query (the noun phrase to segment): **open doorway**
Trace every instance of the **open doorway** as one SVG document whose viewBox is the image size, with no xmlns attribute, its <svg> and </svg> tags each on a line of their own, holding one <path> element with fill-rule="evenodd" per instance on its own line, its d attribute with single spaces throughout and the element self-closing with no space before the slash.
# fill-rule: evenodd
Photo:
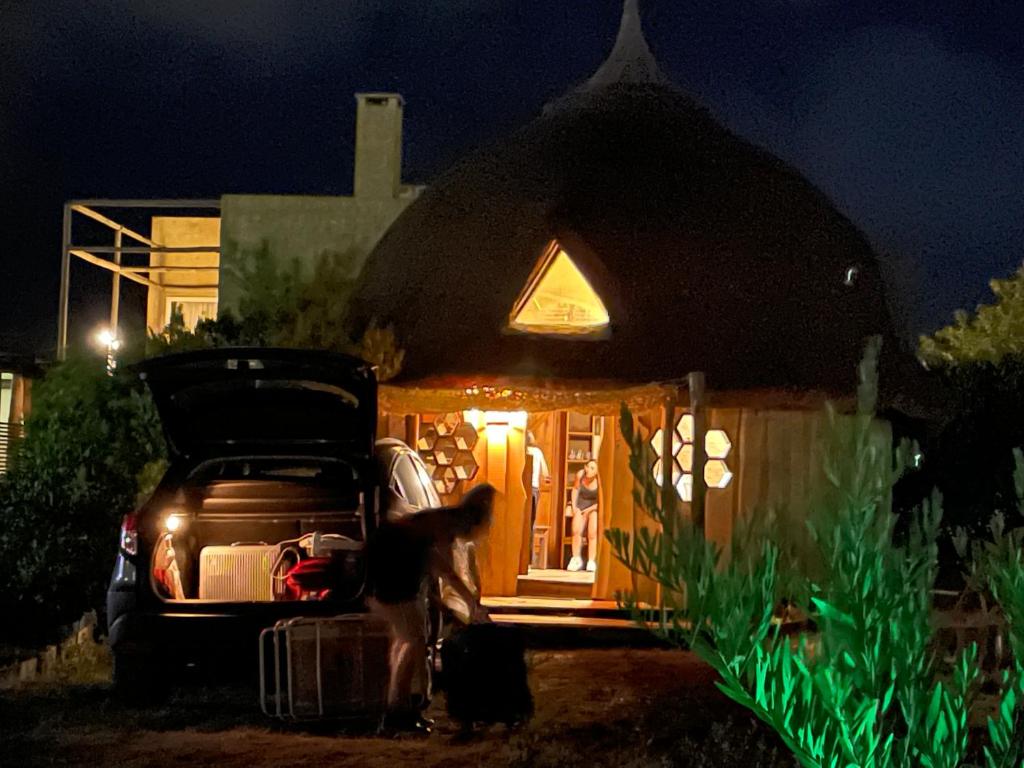
<svg viewBox="0 0 1024 768">
<path fill-rule="evenodd" d="M 606 522 L 602 513 L 601 484 L 598 462 L 605 429 L 605 417 L 574 411 L 556 411 L 530 415 L 527 426 L 527 473 L 531 481 L 531 529 L 527 534 L 530 557 L 526 567 L 521 566 L 517 592 L 521 595 L 556 597 L 589 597 L 597 574 L 598 551 Z"/>
</svg>

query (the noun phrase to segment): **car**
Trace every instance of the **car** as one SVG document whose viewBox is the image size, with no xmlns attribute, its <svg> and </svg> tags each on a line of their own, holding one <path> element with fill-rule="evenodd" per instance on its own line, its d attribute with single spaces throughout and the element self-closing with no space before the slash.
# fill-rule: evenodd
<svg viewBox="0 0 1024 768">
<path fill-rule="evenodd" d="M 254 348 L 230 348 L 169 355 L 140 362 L 135 370 L 151 390 L 163 425 L 169 457 L 167 470 L 150 497 L 122 521 L 114 568 L 107 595 L 108 636 L 113 655 L 115 689 L 139 698 L 158 697 L 185 665 L 206 665 L 214 669 L 255 663 L 259 631 L 283 619 L 366 611 L 366 543 L 378 524 L 385 491 L 397 493 L 416 509 L 441 505 L 429 472 L 417 453 L 397 439 L 375 441 L 377 386 L 373 369 L 360 359 L 327 352 Z"/>
</svg>

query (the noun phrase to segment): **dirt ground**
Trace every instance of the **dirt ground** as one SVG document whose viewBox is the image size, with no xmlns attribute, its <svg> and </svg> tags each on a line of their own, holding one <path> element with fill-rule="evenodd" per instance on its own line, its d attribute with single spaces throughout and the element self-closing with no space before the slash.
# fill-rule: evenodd
<svg viewBox="0 0 1024 768">
<path fill-rule="evenodd" d="M 536 715 L 529 724 L 512 732 L 499 725 L 463 740 L 444 712 L 443 694 L 438 696 L 431 713 L 439 724 L 430 737 L 389 737 L 281 725 L 262 716 L 253 691 L 234 688 L 202 689 L 187 687 L 176 690 L 167 704 L 155 709 L 130 709 L 112 698 L 107 684 L 42 686 L 0 694 L 0 764 L 7 766 L 215 766 L 247 768 L 295 765 L 359 766 L 369 768 L 487 766 L 613 766 L 624 768 L 647 766 L 779 766 L 792 764 L 778 758 L 772 737 L 714 689 L 714 673 L 686 652 L 616 649 L 532 653 L 531 685 L 536 701 Z"/>
</svg>

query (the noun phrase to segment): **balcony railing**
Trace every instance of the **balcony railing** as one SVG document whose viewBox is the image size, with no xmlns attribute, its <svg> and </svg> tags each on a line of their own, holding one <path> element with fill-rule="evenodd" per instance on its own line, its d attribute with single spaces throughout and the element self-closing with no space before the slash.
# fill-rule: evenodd
<svg viewBox="0 0 1024 768">
<path fill-rule="evenodd" d="M 0 422 L 0 474 L 6 472 L 13 443 L 23 434 L 23 428 L 21 424 L 15 423 Z"/>
</svg>

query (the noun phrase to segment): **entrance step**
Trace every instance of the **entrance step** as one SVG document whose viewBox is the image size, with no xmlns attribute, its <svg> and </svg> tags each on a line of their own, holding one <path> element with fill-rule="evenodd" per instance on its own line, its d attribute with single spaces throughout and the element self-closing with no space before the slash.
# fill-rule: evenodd
<svg viewBox="0 0 1024 768">
<path fill-rule="evenodd" d="M 520 625 L 525 633 L 528 647 L 536 649 L 595 647 L 661 647 L 662 643 L 649 631 L 633 622 L 628 613 L 613 601 L 584 598 L 521 596 L 511 597 L 487 597 L 481 600 L 495 622 Z"/>
<path fill-rule="evenodd" d="M 574 572 L 558 569 L 532 569 L 526 574 L 520 575 L 517 580 L 517 596 L 529 597 L 566 598 L 586 599 L 590 597 L 593 591 L 594 574 L 586 571 L 578 571 Z"/>
<path fill-rule="evenodd" d="M 629 620 L 628 612 L 620 608 L 615 601 L 584 598 L 529 596 L 520 595 L 512 597 L 483 597 L 482 602 L 489 611 L 507 615 L 608 618 Z"/>
</svg>

